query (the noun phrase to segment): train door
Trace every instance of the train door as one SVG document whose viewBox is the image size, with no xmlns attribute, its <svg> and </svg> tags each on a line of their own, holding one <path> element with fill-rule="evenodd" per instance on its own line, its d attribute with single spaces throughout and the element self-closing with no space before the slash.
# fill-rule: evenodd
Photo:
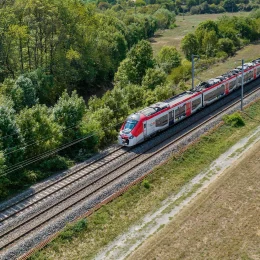
<svg viewBox="0 0 260 260">
<path fill-rule="evenodd" d="M 254 77 L 253 75 L 254 79 L 256 79 L 257 75 L 257 68 L 254 68 Z"/>
<path fill-rule="evenodd" d="M 229 83 L 228 81 L 225 85 L 225 95 L 228 95 L 229 93 Z"/>
<path fill-rule="evenodd" d="M 191 114 L 191 102 L 187 102 L 186 105 L 186 116 L 190 116 Z"/>
<path fill-rule="evenodd" d="M 146 121 L 144 122 L 143 123 L 143 130 L 144 138 L 148 137 L 147 136 L 147 121 Z"/>
</svg>

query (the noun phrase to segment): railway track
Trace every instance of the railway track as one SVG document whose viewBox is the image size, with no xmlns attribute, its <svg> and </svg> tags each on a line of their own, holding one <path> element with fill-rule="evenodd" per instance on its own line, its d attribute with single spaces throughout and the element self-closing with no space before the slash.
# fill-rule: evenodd
<svg viewBox="0 0 260 260">
<path fill-rule="evenodd" d="M 131 149 L 126 149 L 124 150 L 120 147 L 112 152 L 90 163 L 83 166 L 79 167 L 73 171 L 66 175 L 52 182 L 41 188 L 35 192 L 28 195 L 24 197 L 1 208 L 0 209 L 0 227 L 5 222 L 13 217 L 17 217 L 20 214 L 24 212 L 28 209 L 40 202 L 47 199 L 48 197 L 52 196 L 66 188 L 70 185 L 75 184 L 76 182 L 81 180 L 92 173 L 97 169 L 103 167 L 117 159 L 127 153 Z"/>
<path fill-rule="evenodd" d="M 109 155 L 79 169 L 77 171 L 66 176 L 62 180 L 68 180 L 59 188 L 52 190 L 49 194 L 53 195 L 72 184 L 74 178 L 74 184 L 76 179 L 81 180 L 90 176 L 91 172 L 91 179 L 79 188 L 75 190 L 67 196 L 56 201 L 47 207 L 18 223 L 4 226 L 1 227 L 0 234 L 0 250 L 2 251 L 19 241 L 26 236 L 32 233 L 61 215 L 72 207 L 78 205 L 84 201 L 89 200 L 95 195 L 97 196 L 103 192 L 107 186 L 116 185 L 119 179 L 127 178 L 127 177 L 133 170 L 131 163 L 133 161 L 136 168 L 145 163 L 155 156 L 182 139 L 203 126 L 215 117 L 221 114 L 241 101 L 237 101 L 231 105 L 226 107 L 221 111 L 211 116 L 207 115 L 202 118 L 203 122 L 168 143 L 169 136 L 165 135 L 163 138 L 157 138 L 158 142 L 152 147 L 147 146 L 141 153 L 131 153 L 131 155 L 127 161 L 110 169 L 108 168 L 108 164 L 127 153 L 128 153 L 128 150 L 119 149 Z M 21 209 L 16 211 L 10 212 L 2 221 L 7 222 L 8 218 L 10 219 L 26 211 L 47 199 L 51 195 L 46 195 L 32 202 Z M 105 172 L 94 175 L 94 172 L 98 170 L 99 166 L 97 165 L 87 173 L 84 169 L 87 167 L 95 165 L 99 160 L 100 167 L 107 167 Z M 44 188 L 40 192 L 45 191 L 51 187 L 58 186 L 60 179 L 54 184 Z M 5 209 L 6 212 L 24 201 L 24 200 L 15 205 L 10 205 L 10 207 Z M 187 126 L 179 131 L 184 131 L 191 126 Z M 256 90 L 246 96 L 252 95 L 258 90 Z"/>
</svg>

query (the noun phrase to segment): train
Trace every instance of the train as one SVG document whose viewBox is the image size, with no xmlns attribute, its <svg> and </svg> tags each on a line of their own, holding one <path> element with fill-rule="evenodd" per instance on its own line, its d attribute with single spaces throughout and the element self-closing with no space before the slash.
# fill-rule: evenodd
<svg viewBox="0 0 260 260">
<path fill-rule="evenodd" d="M 244 63 L 243 68 L 240 66 L 222 75 L 199 84 L 193 89 L 181 93 L 161 102 L 152 105 L 130 115 L 127 118 L 121 127 L 118 137 L 118 142 L 120 145 L 129 147 L 134 146 L 153 136 L 159 132 L 175 124 L 223 97 L 242 86 L 242 71 L 244 75 L 244 85 L 260 77 L 260 57 L 250 62 Z"/>
</svg>

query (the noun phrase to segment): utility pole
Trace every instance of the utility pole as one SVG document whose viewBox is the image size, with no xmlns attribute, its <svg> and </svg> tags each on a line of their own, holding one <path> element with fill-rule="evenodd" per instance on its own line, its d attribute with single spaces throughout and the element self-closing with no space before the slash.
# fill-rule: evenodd
<svg viewBox="0 0 260 260">
<path fill-rule="evenodd" d="M 242 59 L 242 76 L 241 91 L 241 111 L 243 111 L 243 94 L 244 90 L 243 92 L 244 84 L 244 59 Z"/>
<path fill-rule="evenodd" d="M 192 90 L 194 90 L 194 75 L 195 77 L 194 73 L 195 75 L 195 71 L 194 67 L 195 63 L 194 58 L 196 57 L 200 57 L 197 55 L 192 54 Z"/>
</svg>

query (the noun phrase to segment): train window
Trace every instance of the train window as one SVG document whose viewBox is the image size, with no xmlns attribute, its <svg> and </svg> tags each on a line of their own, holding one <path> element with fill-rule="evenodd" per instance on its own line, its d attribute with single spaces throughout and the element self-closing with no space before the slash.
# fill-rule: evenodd
<svg viewBox="0 0 260 260">
<path fill-rule="evenodd" d="M 201 97 L 198 98 L 192 101 L 192 110 L 195 110 L 201 103 Z"/>
<path fill-rule="evenodd" d="M 229 90 L 231 90 L 235 87 L 236 83 L 236 80 L 234 80 L 230 82 L 229 85 Z"/>
<path fill-rule="evenodd" d="M 175 119 L 177 119 L 181 117 L 181 116 L 185 116 L 186 114 L 185 109 L 185 105 L 181 107 L 178 107 L 175 111 Z"/>
<path fill-rule="evenodd" d="M 123 130 L 122 132 L 126 134 L 130 133 L 133 128 L 134 128 L 138 121 L 134 120 L 127 120 Z"/>
<path fill-rule="evenodd" d="M 206 94 L 204 97 L 204 100 L 207 101 L 213 100 L 215 98 L 223 94 L 224 94 L 225 88 L 225 86 L 223 85 L 219 88 L 218 88 L 211 92 Z"/>
<path fill-rule="evenodd" d="M 146 123 L 143 124 L 145 130 L 146 127 Z"/>
<path fill-rule="evenodd" d="M 165 115 L 163 116 L 158 119 L 156 119 L 155 125 L 157 126 L 155 127 L 160 127 L 166 125 L 168 122 L 168 115 Z"/>
</svg>

